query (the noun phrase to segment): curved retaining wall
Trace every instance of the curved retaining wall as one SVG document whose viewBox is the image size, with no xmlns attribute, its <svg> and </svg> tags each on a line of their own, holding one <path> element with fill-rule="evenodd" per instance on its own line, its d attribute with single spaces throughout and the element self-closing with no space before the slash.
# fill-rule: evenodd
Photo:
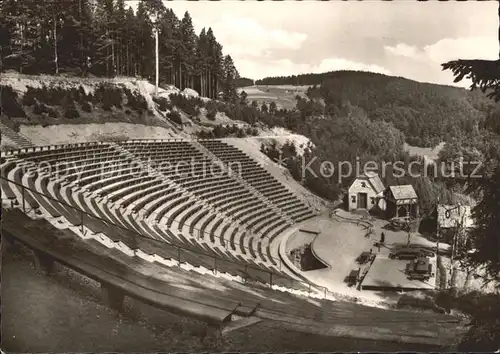
<svg viewBox="0 0 500 354">
<path fill-rule="evenodd" d="M 288 240 L 294 233 L 299 231 L 299 227 L 297 227 L 292 229 L 286 234 L 282 237 L 279 247 L 279 255 L 282 262 L 294 273 L 298 276 L 302 278 L 303 271 L 296 266 L 289 258 L 288 256 L 286 247 Z M 311 250 L 315 258 L 327 267 L 331 268 L 332 267 L 319 257 L 316 254 L 313 249 L 313 244 L 318 237 L 319 233 L 314 239 L 311 244 Z M 318 287 L 322 287 L 319 284 Z"/>
</svg>

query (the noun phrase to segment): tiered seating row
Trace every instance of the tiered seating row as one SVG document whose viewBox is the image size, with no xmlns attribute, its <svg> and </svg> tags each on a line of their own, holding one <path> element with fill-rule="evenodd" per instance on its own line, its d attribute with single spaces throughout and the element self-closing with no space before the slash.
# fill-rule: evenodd
<svg viewBox="0 0 500 354">
<path fill-rule="evenodd" d="M 297 220 L 309 217 L 310 211 L 276 180 L 247 156 L 236 149 L 216 141 L 212 142 L 215 153 L 224 163 L 242 160 L 242 176 L 256 189 L 277 207 L 271 208 L 239 179 L 224 171 L 214 170 L 211 158 L 189 141 L 163 141 L 159 142 L 120 142 L 119 147 L 112 143 L 90 144 L 46 150 L 20 152 L 13 157 L 2 158 L 2 175 L 41 193 L 66 202 L 97 217 L 154 239 L 185 245 L 189 248 L 212 253 L 223 259 L 282 274 L 285 278 L 293 276 L 288 269 L 280 269 L 279 261 L 271 255 L 270 245 L 273 239 L 291 226 L 280 214 L 276 213 L 276 208 Z M 42 206 L 45 212 L 54 216 L 64 215 L 71 223 L 78 225 L 81 217 L 78 213 L 42 197 L 28 193 L 25 197 L 34 206 Z M 113 227 L 95 222 L 94 231 L 115 234 Z M 2 189 L 9 196 L 19 198 L 19 190 L 12 190 L 12 185 L 2 183 Z M 26 172 L 37 170 L 28 176 Z M 150 168 L 156 173 L 148 174 Z"/>
<path fill-rule="evenodd" d="M 218 140 L 200 140 L 201 144 L 225 163 L 235 168 L 237 173 L 241 173 L 241 177 L 267 198 L 280 210 L 294 221 L 299 222 L 315 216 L 315 213 L 301 201 L 290 191 L 277 180 L 268 172 L 256 162 L 243 152 L 225 142 Z"/>
<path fill-rule="evenodd" d="M 269 211 L 267 205 L 257 198 L 254 193 L 238 180 L 229 174 L 214 168 L 221 166 L 216 164 L 207 156 L 190 143 L 186 141 L 178 141 L 166 142 L 162 141 L 153 143 L 131 142 L 124 142 L 119 145 L 145 163 L 151 164 L 158 171 L 188 192 L 194 195 L 221 215 L 207 221 L 207 213 L 203 212 L 207 208 L 188 198 L 182 200 L 182 204 L 170 205 L 170 212 L 166 225 L 170 227 L 174 225 L 179 230 L 203 238 L 203 234 L 208 234 L 211 242 L 218 242 L 223 246 L 238 244 L 244 247 L 238 250 L 243 254 L 247 254 L 245 245 L 253 247 L 249 239 L 243 239 L 241 243 L 238 238 L 246 238 L 248 233 L 241 232 L 255 226 L 262 226 L 255 229 L 260 232 L 268 224 L 258 225 L 268 218 L 279 222 L 272 224 L 268 231 L 270 235 L 273 228 L 278 228 L 287 222 L 273 211 Z M 191 219 L 200 225 L 186 225 L 186 221 Z M 244 214 L 239 211 L 247 211 L 247 217 L 243 218 Z M 234 221 L 227 222 L 228 217 Z M 267 237 L 267 234 L 262 234 L 261 237 Z"/>
</svg>

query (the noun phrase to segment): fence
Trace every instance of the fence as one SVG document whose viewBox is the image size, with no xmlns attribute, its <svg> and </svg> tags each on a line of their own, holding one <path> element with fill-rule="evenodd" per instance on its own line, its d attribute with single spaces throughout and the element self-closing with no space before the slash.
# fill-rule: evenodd
<svg viewBox="0 0 500 354">
<path fill-rule="evenodd" d="M 243 278 L 245 282 L 252 281 L 258 282 L 271 287 L 275 285 L 306 292 L 310 295 L 313 290 L 321 292 L 326 299 L 328 290 L 324 287 L 294 279 L 287 275 L 274 272 L 269 269 L 265 269 L 247 263 L 237 262 L 231 259 L 223 252 L 218 256 L 214 250 L 208 252 L 201 244 L 191 247 L 178 244 L 171 238 L 176 236 L 167 229 L 166 234 L 170 234 L 170 239 L 159 240 L 131 229 L 117 224 L 50 196 L 34 190 L 0 175 L 3 184 L 7 183 L 16 186 L 21 192 L 21 206 L 24 213 L 37 209 L 41 205 L 52 214 L 64 216 L 72 225 L 80 227 L 83 234 L 86 227 L 96 234 L 101 232 L 116 242 L 121 242 L 134 250 L 134 255 L 138 249 L 147 254 L 156 254 L 164 258 L 175 260 L 175 265 L 179 267 L 184 263 L 189 263 L 195 266 L 202 266 L 214 272 L 226 273 Z M 279 270 L 282 270 L 283 264 L 279 258 Z"/>
</svg>

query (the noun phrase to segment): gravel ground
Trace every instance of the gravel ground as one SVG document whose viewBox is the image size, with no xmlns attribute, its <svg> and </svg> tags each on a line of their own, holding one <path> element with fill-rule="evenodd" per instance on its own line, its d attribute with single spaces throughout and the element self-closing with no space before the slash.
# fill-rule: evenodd
<svg viewBox="0 0 500 354">
<path fill-rule="evenodd" d="M 122 313 L 118 313 L 100 304 L 99 285 L 85 277 L 59 266 L 51 276 L 46 276 L 35 270 L 29 252 L 22 250 L 14 252 L 5 252 L 3 256 L 2 293 L 2 350 L 9 352 L 100 352 L 108 351 L 125 352 L 183 351 L 181 352 L 220 351 L 370 351 L 425 351 L 438 349 L 433 347 L 347 338 L 336 338 L 291 331 L 281 328 L 278 323 L 267 321 L 229 333 L 223 340 L 216 343 L 212 341 L 202 342 L 200 338 L 205 329 L 203 324 L 153 308 L 130 299 L 126 299 L 126 310 Z"/>
</svg>

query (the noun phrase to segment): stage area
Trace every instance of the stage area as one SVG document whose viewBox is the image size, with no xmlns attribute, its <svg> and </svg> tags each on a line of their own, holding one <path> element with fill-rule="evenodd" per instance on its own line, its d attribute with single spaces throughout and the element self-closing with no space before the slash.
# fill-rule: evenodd
<svg viewBox="0 0 500 354">
<path fill-rule="evenodd" d="M 384 222 L 374 222 L 374 233 L 367 237 L 367 230 L 363 225 L 325 216 L 321 216 L 312 219 L 300 225 L 300 229 L 318 232 L 317 236 L 313 237 L 311 248 L 315 256 L 328 266 L 327 268 L 300 272 L 306 279 L 318 285 L 326 287 L 340 298 L 344 295 L 370 302 L 389 301 L 397 291 L 406 290 L 431 289 L 435 288 L 435 276 L 426 281 L 414 280 L 409 280 L 404 272 L 408 261 L 392 260 L 387 257 L 394 246 L 406 241 L 407 233 L 389 232 L 379 227 Z M 351 272 L 359 270 L 361 274 L 366 274 L 361 284 L 362 288 L 354 286 L 347 281 Z M 376 257 L 374 263 L 360 264 L 356 261 L 361 254 L 371 250 Z M 381 231 L 386 232 L 386 244 L 379 248 L 375 245 L 379 240 Z M 430 259 L 434 274 L 436 271 L 436 262 L 435 257 Z M 291 245 L 299 235 L 300 231 L 296 230 L 297 235 L 289 237 Z M 420 237 L 414 234 L 411 241 L 420 243 Z M 345 215 L 354 218 L 352 214 L 344 212 Z"/>
<path fill-rule="evenodd" d="M 318 217 L 300 225 L 300 229 L 306 230 L 311 229 L 318 233 L 313 242 L 311 248 L 315 256 L 328 266 L 327 268 L 302 272 L 303 277 L 316 284 L 327 287 L 330 291 L 351 296 L 359 296 L 360 292 L 354 288 L 347 285 L 345 279 L 353 269 L 357 269 L 361 266 L 355 262 L 361 253 L 374 249 L 373 242 L 369 237 L 365 237 L 366 232 L 361 226 L 351 223 L 334 220 L 326 217 Z"/>
<path fill-rule="evenodd" d="M 435 279 L 435 275 L 426 281 L 416 280 L 409 280 L 405 272 L 406 265 L 411 261 L 403 260 L 394 260 L 382 256 L 376 258 L 367 273 L 361 284 L 361 290 L 368 290 L 393 291 L 426 290 L 434 289 Z M 436 269 L 435 258 L 431 258 L 430 261 L 434 274 Z"/>
</svg>

